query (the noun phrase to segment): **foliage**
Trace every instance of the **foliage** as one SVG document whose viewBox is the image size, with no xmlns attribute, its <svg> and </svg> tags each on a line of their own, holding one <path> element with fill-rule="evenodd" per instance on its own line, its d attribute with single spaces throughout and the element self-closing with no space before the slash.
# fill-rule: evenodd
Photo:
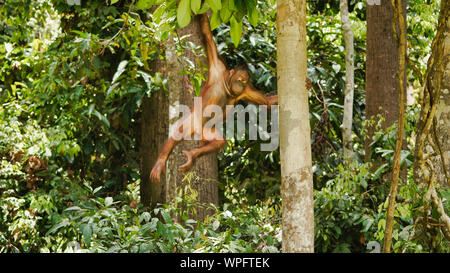
<svg viewBox="0 0 450 273">
<path fill-rule="evenodd" d="M 139 0 L 136 6 L 140 9 L 149 9 L 153 6 L 159 5 L 156 13 L 167 13 L 171 17 L 175 15 L 178 27 L 186 27 L 191 21 L 192 15 L 203 14 L 211 9 L 211 14 L 210 23 L 213 30 L 222 23 L 230 23 L 230 35 L 236 48 L 238 46 L 242 35 L 243 27 L 243 19 L 245 15 L 253 26 L 258 25 L 260 14 L 258 7 L 261 4 L 265 5 L 265 1 L 249 0 L 246 1 L 242 0 L 183 0 L 179 1 L 175 0 L 164 1 L 144 0 Z M 275 3 L 271 0 L 268 2 Z"/>
<path fill-rule="evenodd" d="M 387 207 L 386 194 L 387 186 L 375 183 L 383 173 L 371 171 L 371 164 L 364 164 L 354 163 L 348 168 L 339 165 L 335 171 L 336 177 L 328 181 L 322 189 L 315 192 L 315 247 L 318 252 L 369 252 L 369 243 L 373 242 L 381 244 L 384 238 L 384 231 L 386 220 L 385 216 Z M 395 214 L 396 219 L 393 232 L 393 251 L 406 253 L 425 252 L 448 252 L 450 244 L 437 229 L 429 229 L 425 232 L 421 231 L 415 221 L 421 213 L 423 197 L 426 189 L 417 186 L 411 178 L 412 169 L 410 169 L 408 179 L 400 185 L 398 199 Z"/>
<path fill-rule="evenodd" d="M 345 55 L 340 20 L 338 14 L 322 15 L 309 14 L 307 25 L 308 47 L 308 75 L 312 83 L 309 98 L 311 118 L 314 180 L 316 188 L 322 188 L 323 182 L 331 179 L 333 174 L 332 169 L 338 167 L 342 150 L 341 131 L 340 127 L 343 116 L 345 64 Z M 218 48 L 230 68 L 246 63 L 251 72 L 255 87 L 267 93 L 276 90 L 276 33 L 274 32 L 276 16 L 276 3 L 266 3 L 265 7 L 266 21 L 260 22 L 256 28 L 244 19 L 245 32 L 238 48 L 234 48 L 229 38 L 230 27 L 223 25 L 218 27 L 216 33 Z M 258 148 L 260 141 L 230 141 L 220 157 L 221 170 L 223 170 L 222 181 L 237 180 L 247 188 L 252 200 L 264 198 L 279 193 L 279 152 L 261 153 Z M 365 11 L 355 8 L 352 18 L 355 35 L 355 88 L 354 111 L 354 150 L 359 152 L 364 145 L 364 139 L 361 133 L 364 116 L 365 48 L 365 22 L 359 20 L 357 14 Z M 363 156 L 357 154 L 357 160 L 362 160 Z"/>
<path fill-rule="evenodd" d="M 13 54 L 22 52 L 19 45 L 10 41 L 11 50 L 2 55 L 11 58 L 12 67 L 16 67 L 0 87 L 7 91 L 0 99 L 4 102 L 19 100 L 28 111 L 27 115 L 46 126 L 61 128 L 81 149 L 76 157 L 67 157 L 65 162 L 61 162 L 85 177 L 97 177 L 106 182 L 105 191 L 119 191 L 127 181 L 132 181 L 137 178 L 138 154 L 136 140 L 139 117 L 139 109 L 142 98 L 164 85 L 164 79 L 160 73 L 149 74 L 149 61 L 159 57 L 160 49 L 157 44 L 166 33 L 154 32 L 165 20 L 144 25 L 139 14 L 123 12 L 125 10 L 129 11 L 129 6 L 104 6 L 101 1 L 91 1 L 88 8 L 77 6 L 71 7 L 64 1 L 55 1 L 54 6 L 57 12 L 62 12 L 61 27 L 64 34 L 58 36 L 48 45 L 37 39 L 27 45 L 26 58 Z"/>
<path fill-rule="evenodd" d="M 1 251 L 18 251 L 22 252 L 37 251 L 41 245 L 53 245 L 57 247 L 62 237 L 49 238 L 41 235 L 43 230 L 57 220 L 56 216 L 59 209 L 65 205 L 67 201 L 65 195 L 69 192 L 70 178 L 74 172 L 68 170 L 64 170 L 59 166 L 59 162 L 64 161 L 66 157 L 74 157 L 79 151 L 79 146 L 68 138 L 64 131 L 57 127 L 47 129 L 40 127 L 35 120 L 24 121 L 22 114 L 25 112 L 22 106 L 15 103 L 2 105 L 0 112 L 4 119 L 0 120 L 0 155 L 1 159 L 0 172 L 0 239 Z"/>
<path fill-rule="evenodd" d="M 116 1 L 83 1 L 81 6 L 70 6 L 66 0 L 3 0 L 0 9 L 0 168 L 0 252 L 281 252 L 281 216 L 279 152 L 260 152 L 260 141 L 230 140 L 219 159 L 221 201 L 214 214 L 201 223 L 193 220 L 199 204 L 194 200 L 198 193 L 186 186 L 171 203 L 149 210 L 139 204 L 139 181 L 140 110 L 142 99 L 154 92 L 165 92 L 167 71 L 153 71 L 151 62 L 164 60 L 164 43 L 169 34 L 177 37 L 175 29 L 189 24 L 193 15 L 212 10 L 211 23 L 220 53 L 230 67 L 247 63 L 255 87 L 268 94 L 276 90 L 276 1 L 207 0 L 162 1 L 158 0 Z M 312 83 L 309 99 L 312 131 L 315 211 L 316 251 L 321 252 L 366 252 L 369 241 L 383 242 L 387 193 L 397 125 L 376 132 L 372 141 L 372 164 L 362 163 L 365 129 L 372 120 L 364 118 L 365 46 L 365 0 L 350 1 L 352 27 L 355 34 L 355 90 L 353 134 L 355 161 L 349 167 L 341 164 L 341 126 L 344 92 L 344 49 L 339 13 L 339 1 L 312 1 L 308 2 L 308 75 Z M 448 252 L 450 247 L 439 228 L 438 214 L 433 209 L 431 215 L 424 215 L 426 189 L 414 183 L 412 173 L 414 134 L 419 106 L 414 104 L 407 108 L 405 135 L 407 142 L 401 158 L 408 175 L 400 184 L 393 236 L 395 252 Z M 435 32 L 437 1 L 408 1 L 408 52 L 411 62 L 423 73 L 429 50 L 429 41 Z M 198 95 L 204 78 L 195 64 L 187 63 L 184 73 L 188 74 Z M 201 55 L 201 47 L 185 42 L 185 37 L 178 37 L 177 51 L 188 48 Z M 408 75 L 408 82 L 418 88 L 420 75 L 415 70 Z M 444 201 L 445 210 L 449 210 L 449 192 L 444 190 L 439 193 Z"/>
<path fill-rule="evenodd" d="M 228 183 L 238 183 L 241 190 L 246 188 L 248 200 L 251 202 L 258 200 L 265 200 L 271 196 L 275 195 L 279 195 L 280 184 L 279 175 L 279 151 L 266 152 L 262 153 L 259 148 L 262 141 L 238 140 L 234 139 L 229 141 L 223 152 L 219 156 L 219 161 L 221 173 L 221 182 L 219 186 L 223 191 Z M 216 34 L 219 53 L 225 60 L 229 68 L 245 64 L 251 72 L 254 86 L 263 92 L 270 93 L 270 91 L 276 90 L 276 36 L 273 30 L 274 25 L 276 5 L 268 5 L 263 8 L 266 10 L 267 21 L 261 22 L 256 29 L 244 19 L 245 31 L 238 48 L 235 48 L 229 37 L 230 27 L 223 24 L 216 29 Z"/>
<path fill-rule="evenodd" d="M 326 182 L 325 186 L 322 189 L 315 192 L 315 248 L 322 252 L 364 252 L 366 243 L 372 238 L 374 231 L 372 225 L 378 222 L 381 215 L 378 215 L 374 207 L 380 200 L 376 193 L 377 189 L 369 186 L 373 180 L 379 179 L 376 175 L 370 171 L 370 164 L 361 164 L 354 162 L 348 169 L 341 165 L 334 170 L 335 178 Z"/>
<path fill-rule="evenodd" d="M 35 124 L 24 126 L 26 133 L 20 131 L 17 120 L 13 119 L 7 124 L 11 129 L 1 131 L 2 154 L 8 151 L 15 151 L 8 139 L 20 140 L 24 151 L 41 156 L 40 160 L 49 160 L 48 167 L 40 172 L 38 182 L 32 191 L 27 191 L 25 184 L 31 174 L 26 167 L 30 162 L 24 160 L 4 160 L 8 156 L 18 158 L 17 154 L 6 153 L 1 163 L 0 174 L 0 208 L 1 212 L 0 225 L 0 252 L 184 252 L 278 252 L 281 244 L 281 232 L 279 226 L 279 207 L 264 203 L 253 206 L 243 207 L 236 204 L 237 200 L 242 203 L 242 198 L 236 198 L 232 193 L 233 203 L 226 203 L 221 211 L 216 208 L 216 214 L 208 218 L 203 223 L 187 218 L 185 208 L 197 208 L 195 197 L 198 193 L 192 190 L 181 191 L 171 204 L 162 206 L 150 211 L 138 204 L 138 183 L 130 184 L 121 195 L 102 197 L 102 187 L 93 189 L 88 181 L 83 181 L 58 167 L 56 161 L 59 154 L 52 154 L 53 144 L 59 143 L 58 136 L 53 139 L 53 131 L 47 132 Z M 180 218 L 181 222 L 173 220 Z"/>
<path fill-rule="evenodd" d="M 431 52 L 431 42 L 436 32 L 436 27 L 438 22 L 439 6 L 440 1 L 434 0 L 430 0 L 426 1 L 408 1 L 407 10 L 407 38 L 408 46 L 407 53 L 409 58 L 412 62 L 408 65 L 414 64 L 423 76 L 425 73 L 426 65 L 429 55 Z M 417 71 L 410 70 L 410 83 L 416 88 L 421 85 Z M 412 69 L 409 66 L 408 69 Z"/>
</svg>

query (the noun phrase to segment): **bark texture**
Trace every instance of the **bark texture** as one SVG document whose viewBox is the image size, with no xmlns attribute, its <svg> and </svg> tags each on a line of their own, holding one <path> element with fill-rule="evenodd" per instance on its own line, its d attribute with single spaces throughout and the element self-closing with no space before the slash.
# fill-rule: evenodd
<svg viewBox="0 0 450 273">
<path fill-rule="evenodd" d="M 156 184 L 151 182 L 149 175 L 154 163 L 158 156 L 158 152 L 162 147 L 168 135 L 168 108 L 169 102 L 167 93 L 162 90 L 156 92 L 152 92 L 151 97 L 144 96 L 142 104 L 142 110 L 140 124 L 141 124 L 140 171 L 141 182 L 140 187 L 140 192 L 141 202 L 145 205 L 154 208 L 159 203 L 166 203 L 165 194 L 165 179 L 163 175 L 160 183 Z M 153 73 L 163 70 L 165 63 L 161 60 L 156 60 L 149 66 Z"/>
<path fill-rule="evenodd" d="M 353 108 L 354 86 L 354 46 L 353 41 L 354 36 L 351 27 L 351 23 L 349 18 L 348 7 L 348 0 L 341 0 L 340 5 L 341 19 L 345 44 L 346 58 L 345 56 L 346 66 L 346 82 L 345 91 L 344 110 L 342 126 L 344 158 L 349 164 L 352 160 L 353 151 L 352 146 L 352 124 Z"/>
<path fill-rule="evenodd" d="M 169 92 L 169 104 L 174 105 L 177 101 L 181 104 L 193 108 L 194 90 L 187 75 L 182 75 L 183 68 L 179 61 L 186 62 L 183 58 L 187 58 L 193 63 L 197 63 L 195 54 L 186 48 L 181 56 L 177 56 L 175 46 L 178 38 L 169 37 L 166 44 L 166 52 L 169 80 L 168 84 Z M 201 203 L 207 205 L 211 203 L 218 205 L 218 168 L 217 153 L 214 152 L 196 159 L 194 166 L 192 170 L 198 176 L 190 181 L 190 187 L 198 192 L 197 200 Z M 183 189 L 187 181 L 182 182 L 185 175 L 178 171 L 178 167 L 185 163 L 186 159 L 182 152 L 184 150 L 189 150 L 202 145 L 201 141 L 188 140 L 181 143 L 174 148 L 167 162 L 166 179 L 166 200 L 172 200 L 175 195 L 175 189 Z M 200 28 L 200 19 L 197 15 L 188 26 L 179 30 L 178 33 L 179 37 L 190 35 L 186 40 L 197 45 L 203 45 L 203 37 Z M 203 208 L 197 208 L 197 215 L 192 215 L 199 220 L 203 220 L 208 215 L 213 213 L 213 209 Z M 201 57 L 200 61 L 207 64 L 206 57 Z"/>
<path fill-rule="evenodd" d="M 450 152 L 450 22 L 449 15 L 450 5 L 449 1 L 443 0 L 441 3 L 441 8 L 437 30 L 437 32 L 432 44 L 432 52 L 428 62 L 423 92 L 420 96 L 420 101 L 422 108 L 417 127 L 417 136 L 416 141 L 414 174 L 416 183 L 426 187 L 428 191 L 425 200 L 427 208 L 431 198 L 439 213 L 443 223 L 442 230 L 445 236 L 450 240 L 450 218 L 445 212 L 442 205 L 442 201 L 438 195 L 436 189 L 445 188 L 449 188 Z"/>
<path fill-rule="evenodd" d="M 158 203 L 170 203 L 176 195 L 176 190 L 183 190 L 187 182 L 183 181 L 185 176 L 177 168 L 184 163 L 186 159 L 182 152 L 184 150 L 189 150 L 202 144 L 198 141 L 184 141 L 175 147 L 167 161 L 165 175 L 161 175 L 161 183 L 151 183 L 149 175 L 164 142 L 169 136 L 169 106 L 176 102 L 191 107 L 193 106 L 194 91 L 187 75 L 182 75 L 183 67 L 179 61 L 185 62 L 184 58 L 188 58 L 192 63 L 197 63 L 196 57 L 187 47 L 179 57 L 176 52 L 176 45 L 178 38 L 171 36 L 165 41 L 166 62 L 156 61 L 152 66 L 152 71 L 167 71 L 168 81 L 168 92 L 160 91 L 156 92 L 149 98 L 144 99 L 142 107 L 141 128 L 141 202 L 154 208 Z M 190 181 L 190 187 L 198 192 L 197 201 L 207 206 L 211 203 L 218 205 L 218 164 L 215 152 L 197 159 L 192 170 L 198 176 Z M 195 17 L 189 26 L 178 30 L 178 36 L 191 35 L 186 40 L 202 46 L 202 35 L 200 31 L 199 19 Z M 214 213 L 212 209 L 201 206 L 196 209 L 196 214 L 190 216 L 202 221 L 207 215 Z M 201 58 L 202 63 L 206 63 L 205 58 Z"/>
<path fill-rule="evenodd" d="M 278 63 L 277 67 L 279 100 L 279 125 L 282 185 L 281 191 L 283 212 L 282 213 L 282 244 L 283 252 L 314 252 L 314 221 L 312 167 L 310 135 L 308 92 L 305 85 L 306 81 L 307 62 L 306 55 L 306 0 L 279 0 L 277 10 L 278 50 L 277 48 Z"/>
<path fill-rule="evenodd" d="M 381 0 L 380 5 L 367 5 L 367 42 L 366 49 L 367 53 L 366 62 L 366 120 L 372 119 L 375 120 L 375 125 L 378 120 L 377 115 L 380 114 L 386 119 L 382 124 L 381 129 L 385 129 L 393 124 L 398 119 L 398 72 L 399 61 L 398 54 L 398 42 L 394 36 L 393 23 L 393 17 L 394 11 L 390 0 Z M 374 132 L 374 126 L 368 126 L 368 137 L 365 142 L 365 161 L 370 162 L 371 149 L 370 146 Z M 402 0 L 402 6 L 405 13 L 406 10 L 406 1 Z M 404 83 L 406 88 L 406 80 Z"/>
</svg>

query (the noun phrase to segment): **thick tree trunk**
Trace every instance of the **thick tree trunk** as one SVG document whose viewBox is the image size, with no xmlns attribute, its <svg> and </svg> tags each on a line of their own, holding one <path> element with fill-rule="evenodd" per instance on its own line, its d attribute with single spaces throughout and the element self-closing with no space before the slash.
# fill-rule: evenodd
<svg viewBox="0 0 450 273">
<path fill-rule="evenodd" d="M 400 59 L 399 40 L 395 35 L 401 32 L 397 23 L 395 32 L 393 27 L 394 17 L 394 9 L 392 5 L 392 0 L 381 0 L 379 5 L 367 5 L 367 44 L 366 48 L 367 52 L 366 63 L 366 120 L 374 120 L 373 124 L 367 127 L 367 138 L 365 142 L 365 161 L 370 163 L 372 157 L 371 153 L 373 152 L 370 146 L 373 140 L 375 128 L 380 119 L 378 115 L 382 116 L 385 120 L 381 124 L 381 129 L 383 130 L 392 125 L 395 121 L 399 120 L 399 128 L 403 128 L 403 115 L 399 116 L 400 109 L 403 109 L 406 102 L 406 96 L 399 96 L 399 89 L 406 93 L 406 73 L 400 75 L 399 72 L 406 70 L 406 64 L 403 55 Z M 395 200 L 397 191 L 398 175 L 397 164 L 399 167 L 401 147 L 396 146 L 396 152 L 394 158 L 393 171 L 385 175 L 384 179 L 392 182 L 390 190 L 389 199 L 390 204 L 387 214 L 384 247 L 384 251 L 390 251 L 391 230 L 393 223 L 393 213 L 395 210 Z M 406 14 L 406 0 L 394 0 L 395 2 L 399 2 L 403 13 Z M 403 168 L 401 174 L 402 179 L 406 180 L 406 168 Z M 403 135 L 397 134 L 397 144 L 401 144 Z M 402 39 L 406 39 L 406 32 L 404 30 Z M 399 133 L 404 132 L 399 129 Z M 400 69 L 399 65 L 404 66 Z M 403 80 L 399 81 L 400 76 Z"/>
<path fill-rule="evenodd" d="M 416 183 L 423 186 L 427 187 L 428 191 L 425 198 L 425 203 L 429 202 L 431 198 L 439 213 L 443 223 L 442 230 L 446 237 L 450 240 L 450 218 L 445 212 L 442 205 L 442 201 L 437 194 L 437 188 L 449 188 L 450 162 L 450 17 L 450 5 L 449 1 L 442 0 L 441 3 L 441 8 L 438 25 L 437 32 L 432 44 L 432 52 L 428 62 L 427 72 L 425 78 L 425 84 L 423 92 L 421 95 L 421 104 L 422 108 L 417 127 L 417 136 L 416 141 L 414 174 Z"/>
<path fill-rule="evenodd" d="M 312 163 L 311 154 L 308 92 L 306 88 L 306 73 L 307 69 L 306 52 L 306 0 L 278 0 L 277 16 L 278 46 L 277 52 L 278 56 L 277 75 L 278 73 L 279 111 L 280 148 L 282 185 L 281 191 L 283 212 L 282 211 L 282 230 L 283 252 L 314 252 L 314 221 L 313 198 Z"/>
<path fill-rule="evenodd" d="M 152 183 L 149 176 L 151 170 L 160 150 L 168 136 L 168 115 L 169 103 L 168 96 L 162 89 L 152 93 L 150 98 L 145 96 L 142 103 L 142 110 L 140 123 L 141 125 L 141 141 L 140 154 L 141 158 L 140 167 L 140 175 L 141 179 L 140 190 L 141 203 L 152 208 L 153 208 L 159 203 L 166 203 L 165 194 L 165 177 L 161 176 L 161 183 Z M 164 62 L 160 60 L 155 60 L 151 65 L 152 73 L 163 70 L 164 66 Z"/>
<path fill-rule="evenodd" d="M 392 169 L 392 182 L 390 186 L 389 201 L 387 211 L 385 233 L 383 252 L 389 253 L 391 248 L 392 233 L 394 222 L 394 218 L 398 185 L 400 174 L 401 152 L 403 145 L 403 134 L 405 118 L 405 103 L 399 103 L 398 115 L 398 127 L 396 143 Z M 403 9 L 401 0 L 393 0 L 392 3 L 394 5 L 395 31 L 396 38 L 398 41 L 398 68 L 397 75 L 398 93 L 397 97 L 399 102 L 405 102 L 405 97 L 406 55 L 406 14 Z"/>
<path fill-rule="evenodd" d="M 349 17 L 348 8 L 348 0 L 340 0 L 340 6 L 341 18 L 345 43 L 346 59 L 346 84 L 345 91 L 344 110 L 342 126 L 344 160 L 349 164 L 352 160 L 353 151 L 352 146 L 352 124 L 353 108 L 354 86 L 354 51 L 353 38 L 354 38 Z"/>
<path fill-rule="evenodd" d="M 194 92 L 187 75 L 182 75 L 183 67 L 178 61 L 188 57 L 192 63 L 196 63 L 195 55 L 186 48 L 181 56 L 177 56 L 175 45 L 179 41 L 171 35 L 166 41 L 166 66 L 168 78 L 168 94 L 162 91 L 156 92 L 148 99 L 144 99 L 142 107 L 141 130 L 141 202 L 154 208 L 157 203 L 168 203 L 175 197 L 177 189 L 183 189 L 187 182 L 183 182 L 184 175 L 178 171 L 178 167 L 184 163 L 186 159 L 182 153 L 183 150 L 188 150 L 201 144 L 199 141 L 184 141 L 175 147 L 167 162 L 166 174 L 162 175 L 160 183 L 151 183 L 149 175 L 164 142 L 169 136 L 169 105 L 173 105 L 178 101 L 181 105 L 193 106 Z M 193 170 L 198 177 L 190 182 L 190 187 L 198 192 L 197 201 L 203 204 L 218 204 L 218 165 L 216 153 L 211 153 L 196 160 Z M 198 18 L 194 18 L 190 25 L 177 31 L 180 36 L 191 35 L 186 39 L 198 45 L 202 45 L 202 37 Z M 213 213 L 212 209 L 198 207 L 196 215 L 190 215 L 202 221 L 207 215 Z M 152 71 L 163 71 L 163 62 L 156 61 L 152 67 Z"/>
<path fill-rule="evenodd" d="M 382 124 L 381 129 L 385 129 L 393 124 L 398 119 L 398 77 L 397 73 L 398 69 L 398 43 L 395 38 L 392 24 L 394 11 L 390 0 L 381 0 L 380 5 L 367 5 L 367 36 L 366 79 L 366 120 L 373 119 L 376 125 L 378 120 L 377 115 L 380 114 L 386 119 Z M 369 163 L 371 156 L 371 150 L 370 146 L 374 132 L 374 126 L 368 126 L 368 137 L 365 142 L 365 161 Z M 405 12 L 406 10 L 406 1 L 402 0 L 402 5 Z M 404 83 L 406 88 L 406 80 Z"/>
<path fill-rule="evenodd" d="M 169 92 L 169 104 L 173 105 L 177 102 L 182 105 L 186 105 L 191 108 L 193 105 L 194 91 L 187 75 L 182 75 L 183 68 L 179 61 L 185 62 L 182 58 L 187 58 L 193 63 L 197 62 L 196 57 L 193 52 L 186 48 L 181 56 L 177 56 L 175 46 L 177 42 L 177 38 L 169 37 L 166 44 L 166 51 L 169 80 L 168 84 Z M 196 159 L 193 170 L 198 177 L 190 182 L 190 187 L 198 192 L 198 202 L 208 205 L 211 203 L 218 205 L 218 170 L 217 153 L 212 153 Z M 178 171 L 179 166 L 185 163 L 186 159 L 182 152 L 184 150 L 189 150 L 195 147 L 202 145 L 201 141 L 188 141 L 183 141 L 183 142 L 176 146 L 168 160 L 166 175 L 166 185 L 167 189 L 166 196 L 166 200 L 171 200 L 175 197 L 175 188 L 182 188 L 186 185 L 187 181 L 183 182 L 184 174 Z M 190 35 L 186 40 L 198 45 L 203 45 L 203 39 L 200 27 L 200 21 L 197 15 L 188 26 L 179 30 L 178 33 L 179 37 Z M 197 220 L 203 220 L 207 215 L 213 213 L 212 209 L 197 208 Z M 207 64 L 206 58 L 202 57 L 200 61 Z"/>
</svg>

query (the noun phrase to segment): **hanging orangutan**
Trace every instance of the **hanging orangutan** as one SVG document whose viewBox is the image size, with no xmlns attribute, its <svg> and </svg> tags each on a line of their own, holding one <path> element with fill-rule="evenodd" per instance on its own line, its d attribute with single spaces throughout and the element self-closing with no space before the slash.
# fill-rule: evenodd
<svg viewBox="0 0 450 273">
<path fill-rule="evenodd" d="M 250 82 L 250 74 L 245 65 L 228 70 L 226 65 L 222 58 L 218 55 L 217 49 L 211 32 L 208 15 L 206 13 L 201 15 L 200 23 L 207 55 L 209 69 L 206 82 L 201 92 L 202 104 L 203 109 L 210 105 L 217 105 L 225 110 L 227 105 L 235 105 L 239 100 L 244 99 L 259 105 L 265 105 L 269 106 L 278 104 L 278 96 L 266 96 L 254 88 Z M 201 115 L 197 114 L 192 108 L 191 111 L 168 138 L 165 143 L 149 176 L 153 182 L 158 183 L 161 175 L 165 170 L 166 162 L 171 152 L 176 145 L 183 140 L 195 134 L 200 135 L 204 144 L 203 146 L 189 150 L 182 151 L 187 158 L 187 162 L 178 168 L 183 173 L 189 171 L 192 167 L 195 159 L 200 156 L 220 149 L 227 143 L 220 131 L 214 129 L 209 129 L 203 126 L 209 119 Z M 213 117 L 223 119 L 226 117 L 227 111 L 222 111 L 225 113 L 222 117 Z M 201 124 L 201 126 L 193 126 L 194 123 Z"/>
</svg>

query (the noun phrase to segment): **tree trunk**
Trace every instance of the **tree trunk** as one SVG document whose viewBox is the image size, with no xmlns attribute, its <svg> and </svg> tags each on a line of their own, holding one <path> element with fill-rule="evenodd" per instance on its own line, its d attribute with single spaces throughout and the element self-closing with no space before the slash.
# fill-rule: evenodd
<svg viewBox="0 0 450 273">
<path fill-rule="evenodd" d="M 279 113 L 280 147 L 282 183 L 281 193 L 282 197 L 282 231 L 283 252 L 314 252 L 314 221 L 313 198 L 312 163 L 311 154 L 308 92 L 306 88 L 306 73 L 307 69 L 306 48 L 306 0 L 279 0 L 277 11 L 278 50 L 277 48 L 278 59 L 277 72 L 278 76 L 279 104 L 280 109 Z"/>
<path fill-rule="evenodd" d="M 353 149 L 352 151 L 352 122 L 354 87 L 354 55 L 353 34 L 349 17 L 348 8 L 348 0 L 340 0 L 340 6 L 341 18 L 345 43 L 346 59 L 346 82 L 345 93 L 344 110 L 342 126 L 343 143 L 344 159 L 348 164 L 352 162 Z"/>
<path fill-rule="evenodd" d="M 439 213 L 443 223 L 442 230 L 445 236 L 450 240 L 450 218 L 445 212 L 442 205 L 442 201 L 437 194 L 437 188 L 449 188 L 450 154 L 450 17 L 450 5 L 449 1 L 442 0 L 441 3 L 441 9 L 438 23 L 437 32 L 432 44 L 432 52 L 428 61 L 427 72 L 425 78 L 424 88 L 420 103 L 422 107 L 421 113 L 418 121 L 416 143 L 415 156 L 414 177 L 417 184 L 427 187 L 428 191 L 425 198 L 425 203 L 429 202 L 431 198 Z"/>
<path fill-rule="evenodd" d="M 366 120 L 373 119 L 377 124 L 378 120 L 377 114 L 381 114 L 385 119 L 381 126 L 383 130 L 392 125 L 398 119 L 398 77 L 397 73 L 398 69 L 398 43 L 394 36 L 394 32 L 392 27 L 394 11 L 390 0 L 381 0 L 380 5 L 367 5 L 367 47 L 366 68 Z M 370 162 L 372 152 L 370 146 L 374 132 L 375 126 L 368 126 L 368 135 L 365 144 L 365 161 Z M 402 5 L 405 12 L 406 10 L 406 1 L 402 0 Z M 404 83 L 406 88 L 406 80 Z"/>
<path fill-rule="evenodd" d="M 166 52 L 169 80 L 168 84 L 169 92 L 169 104 L 174 105 L 178 100 L 179 104 L 188 106 L 189 108 L 193 107 L 194 90 L 187 75 L 182 75 L 183 68 L 179 61 L 185 62 L 182 58 L 187 58 L 193 63 L 197 63 L 196 56 L 189 49 L 185 48 L 181 56 L 177 56 L 175 47 L 178 42 L 177 38 L 169 37 L 166 43 Z M 209 205 L 211 203 L 218 205 L 218 168 L 217 153 L 214 152 L 196 159 L 193 170 L 198 177 L 189 181 L 191 188 L 198 192 L 198 201 L 203 204 Z M 179 188 L 183 189 L 188 181 L 183 182 L 184 174 L 178 171 L 178 167 L 184 163 L 186 159 L 182 152 L 184 150 L 189 150 L 195 147 L 202 145 L 201 141 L 188 140 L 182 142 L 174 148 L 171 155 L 168 159 L 166 175 L 166 200 L 172 200 L 175 195 L 175 189 Z M 203 39 L 200 27 L 200 21 L 198 16 L 195 16 L 190 24 L 186 27 L 179 30 L 178 34 L 180 38 L 186 35 L 191 35 L 185 40 L 198 45 L 203 45 Z M 211 208 L 197 208 L 197 215 L 191 215 L 201 221 L 208 215 L 214 212 Z M 207 63 L 205 56 L 199 59 L 203 64 Z"/>
<path fill-rule="evenodd" d="M 392 171 L 392 182 L 390 186 L 389 201 L 387 211 L 384 244 L 383 250 L 386 254 L 390 252 L 392 237 L 397 192 L 400 173 L 401 153 L 403 145 L 403 134 L 405 118 L 405 103 L 398 103 L 398 126 L 396 143 Z M 394 9 L 395 27 L 394 25 L 395 32 L 394 34 L 398 42 L 398 69 L 397 73 L 398 93 L 397 97 L 399 102 L 405 102 L 405 95 L 406 55 L 406 14 L 404 11 L 401 0 L 393 0 L 392 3 Z"/>
<path fill-rule="evenodd" d="M 199 141 L 183 141 L 174 148 L 167 162 L 166 173 L 162 175 L 160 183 L 152 183 L 149 178 L 150 172 L 161 148 L 169 133 L 169 106 L 178 101 L 182 105 L 193 106 L 194 92 L 187 75 L 182 75 L 183 68 L 179 61 L 188 58 L 193 64 L 197 61 L 193 53 L 188 48 L 184 50 L 181 56 L 177 56 L 175 47 L 178 40 L 171 35 L 166 41 L 165 49 L 166 53 L 166 65 L 168 78 L 168 93 L 161 91 L 154 93 L 150 99 L 144 99 L 142 107 L 141 130 L 141 157 L 141 202 L 154 208 L 157 203 L 168 203 L 175 197 L 177 189 L 183 189 L 187 182 L 183 182 L 184 175 L 178 171 L 178 167 L 184 163 L 186 159 L 181 151 L 191 149 L 201 144 Z M 203 204 L 218 204 L 218 164 L 215 152 L 197 159 L 192 170 L 199 176 L 190 182 L 191 188 L 198 192 L 197 201 Z M 187 40 L 199 45 L 203 44 L 200 29 L 199 20 L 196 16 L 189 26 L 178 30 L 178 36 L 191 35 Z M 201 221 L 208 215 L 215 211 L 210 208 L 197 207 L 195 215 L 189 215 Z M 161 61 L 156 61 L 153 68 L 154 71 L 163 71 L 163 65 Z M 206 63 L 202 57 L 202 63 Z"/>
<path fill-rule="evenodd" d="M 152 93 L 150 99 L 146 96 L 143 98 L 140 125 L 141 123 L 140 171 L 141 182 L 140 185 L 140 193 L 141 203 L 152 208 L 153 208 L 159 203 L 166 203 L 165 194 L 165 177 L 161 175 L 161 183 L 152 183 L 149 176 L 154 163 L 155 163 L 159 152 L 163 145 L 168 135 L 168 107 L 169 103 L 168 96 L 163 90 L 159 90 Z M 163 70 L 164 66 L 164 62 L 160 60 L 156 60 L 151 63 L 150 68 L 152 73 Z"/>
</svg>

